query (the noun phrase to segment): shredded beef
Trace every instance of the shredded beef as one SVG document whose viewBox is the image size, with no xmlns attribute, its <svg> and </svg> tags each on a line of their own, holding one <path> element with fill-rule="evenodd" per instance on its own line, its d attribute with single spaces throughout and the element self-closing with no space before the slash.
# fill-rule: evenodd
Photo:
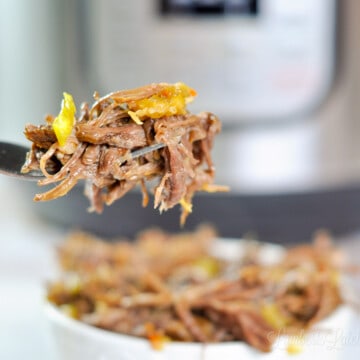
<svg viewBox="0 0 360 360">
<path fill-rule="evenodd" d="M 169 109 L 175 113 L 159 114 L 153 97 L 163 100 L 169 90 L 169 84 L 154 84 L 140 88 L 112 93 L 96 101 L 91 108 L 86 103 L 81 106 L 81 114 L 76 120 L 71 134 L 64 145 L 60 147 L 53 129 L 54 116 L 47 116 L 47 125 L 26 125 L 25 135 L 33 144 L 22 170 L 26 172 L 40 168 L 46 177 L 39 185 L 56 184 L 53 189 L 35 196 L 36 201 L 52 200 L 65 194 L 81 180 L 87 180 L 85 193 L 91 203 L 90 210 L 100 213 L 104 204 L 110 204 L 123 196 L 136 185 L 140 185 L 144 196 L 143 204 L 147 203 L 147 194 L 145 181 L 159 179 L 154 191 L 155 195 L 154 204 L 160 211 L 167 210 L 178 204 L 182 205 L 181 221 L 183 224 L 190 210 L 193 196 L 197 191 L 227 191 L 226 187 L 213 185 L 215 170 L 210 153 L 213 146 L 214 138 L 221 130 L 220 120 L 213 114 L 205 112 L 195 115 L 186 110 L 177 112 L 169 104 Z M 165 148 L 154 151 L 138 158 L 131 158 L 131 151 L 157 143 L 165 144 Z M 131 116 L 131 112 L 139 107 L 139 101 L 152 101 L 156 109 L 146 108 L 147 113 L 142 115 L 141 121 Z"/>
<path fill-rule="evenodd" d="M 59 258 L 64 271 L 63 278 L 49 285 L 48 299 L 63 310 L 71 310 L 70 314 L 80 321 L 115 332 L 147 338 L 151 341 L 165 340 L 207 343 L 237 341 L 243 341 L 263 352 L 269 352 L 277 336 L 281 334 L 301 334 L 310 327 L 333 312 L 342 302 L 339 285 L 336 279 L 344 269 L 344 264 L 333 260 L 338 250 L 330 245 L 324 253 L 317 243 L 284 250 L 284 255 L 271 265 L 265 265 L 260 262 L 261 243 L 250 265 L 247 260 L 246 243 L 241 258 L 232 261 L 216 257 L 211 249 L 215 234 L 212 228 L 202 227 L 191 233 L 170 234 L 154 229 L 145 230 L 133 241 L 105 242 L 86 233 L 73 233 L 59 248 Z"/>
</svg>

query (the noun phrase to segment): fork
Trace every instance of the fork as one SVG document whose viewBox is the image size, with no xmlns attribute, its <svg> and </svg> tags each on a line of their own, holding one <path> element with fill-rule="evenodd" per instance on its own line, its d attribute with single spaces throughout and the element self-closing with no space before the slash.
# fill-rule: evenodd
<svg viewBox="0 0 360 360">
<path fill-rule="evenodd" d="M 31 171 L 27 173 L 22 173 L 21 170 L 22 167 L 25 162 L 27 153 L 30 149 L 21 145 L 5 142 L 0 141 L 0 174 L 13 177 L 24 180 L 28 180 L 37 181 L 44 177 L 41 171 L 37 170 Z M 131 154 L 131 159 L 137 158 L 151 152 L 162 148 L 166 146 L 165 144 L 161 143 L 157 143 L 152 145 L 132 151 Z"/>
</svg>

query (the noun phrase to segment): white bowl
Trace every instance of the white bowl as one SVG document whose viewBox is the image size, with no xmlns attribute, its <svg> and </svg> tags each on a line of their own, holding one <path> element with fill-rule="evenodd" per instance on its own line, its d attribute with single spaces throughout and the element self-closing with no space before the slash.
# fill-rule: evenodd
<svg viewBox="0 0 360 360">
<path fill-rule="evenodd" d="M 180 360 L 219 360 L 260 359 L 273 360 L 290 359 L 303 360 L 320 359 L 335 360 L 344 359 L 342 355 L 346 350 L 347 340 L 348 327 L 353 313 L 349 308 L 342 306 L 329 317 L 316 326 L 316 331 L 303 337 L 289 339 L 287 336 L 280 336 L 273 346 L 272 352 L 264 354 L 242 342 L 231 342 L 219 344 L 205 344 L 172 342 L 164 345 L 163 350 L 154 350 L 147 340 L 130 336 L 114 333 L 93 327 L 68 317 L 48 302 L 45 307 L 46 314 L 50 322 L 55 340 L 59 359 L 64 360 Z M 288 353 L 287 348 L 290 342 L 295 343 L 301 343 L 301 352 L 295 356 Z M 275 336 L 278 334 L 274 333 L 268 336 Z"/>
<path fill-rule="evenodd" d="M 120 334 L 94 327 L 73 319 L 65 315 L 54 305 L 46 302 L 45 311 L 51 326 L 60 360 L 187 360 L 214 360 L 263 359 L 272 360 L 285 359 L 308 360 L 316 358 L 321 359 L 325 358 L 330 360 L 341 359 L 345 344 L 342 340 L 348 329 L 353 311 L 345 306 L 341 306 L 329 317 L 316 325 L 316 331 L 306 335 L 305 338 L 290 338 L 286 336 L 279 336 L 273 346 L 272 352 L 264 354 L 243 342 L 233 342 L 214 344 L 209 344 L 170 342 L 165 344 L 163 350 L 154 350 L 148 340 Z M 220 257 L 231 258 L 240 254 L 244 243 L 240 241 L 228 241 L 220 240 L 215 243 L 213 251 Z M 275 245 L 266 245 L 261 248 L 260 258 L 267 263 L 277 261 L 283 252 L 282 247 Z M 294 357 L 286 351 L 290 341 L 294 343 L 301 342 L 302 351 Z M 269 336 L 277 336 L 277 333 L 270 333 Z"/>
</svg>

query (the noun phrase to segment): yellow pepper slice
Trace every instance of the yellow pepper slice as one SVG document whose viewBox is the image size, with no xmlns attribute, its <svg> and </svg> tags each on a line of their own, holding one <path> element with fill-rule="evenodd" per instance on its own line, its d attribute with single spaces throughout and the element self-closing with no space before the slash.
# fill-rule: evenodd
<svg viewBox="0 0 360 360">
<path fill-rule="evenodd" d="M 61 104 L 61 109 L 58 116 L 54 120 L 52 125 L 57 139 L 60 146 L 64 146 L 66 142 L 72 131 L 75 122 L 75 118 L 76 108 L 72 95 L 65 92 L 63 94 L 64 97 Z"/>
<path fill-rule="evenodd" d="M 295 334 L 291 335 L 289 339 L 289 342 L 286 349 L 288 354 L 291 355 L 296 355 L 300 353 L 304 350 L 305 340 L 306 340 L 305 337 L 303 333 L 301 333 L 297 335 Z"/>
<path fill-rule="evenodd" d="M 129 105 L 130 107 L 129 115 L 136 123 L 141 124 L 141 120 L 147 117 L 153 118 L 154 119 L 166 116 L 186 114 L 186 104 L 192 101 L 196 95 L 196 91 L 183 83 L 180 82 L 164 87 L 159 93 L 145 99 L 139 100 Z"/>
<path fill-rule="evenodd" d="M 261 310 L 261 314 L 267 323 L 268 323 L 276 329 L 281 329 L 287 326 L 289 322 L 289 318 L 288 320 L 284 315 L 282 315 L 276 304 L 270 303 L 262 306 Z"/>
<path fill-rule="evenodd" d="M 128 114 L 136 124 L 141 125 L 144 123 L 141 121 L 136 113 L 137 112 L 132 111 L 128 111 Z"/>
<path fill-rule="evenodd" d="M 183 198 L 180 199 L 179 203 L 182 207 L 187 213 L 191 213 L 192 211 L 192 204 L 185 200 L 184 196 Z"/>
<path fill-rule="evenodd" d="M 220 270 L 220 266 L 219 262 L 212 258 L 208 257 L 201 257 L 195 261 L 194 266 L 199 268 L 203 271 L 204 271 L 206 275 L 210 278 L 214 277 L 218 274 Z"/>
</svg>

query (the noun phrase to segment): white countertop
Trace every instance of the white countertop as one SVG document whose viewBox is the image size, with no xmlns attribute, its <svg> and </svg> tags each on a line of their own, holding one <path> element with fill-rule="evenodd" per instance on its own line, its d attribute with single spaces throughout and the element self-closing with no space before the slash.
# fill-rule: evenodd
<svg viewBox="0 0 360 360">
<path fill-rule="evenodd" d="M 56 274 L 55 247 L 64 237 L 64 231 L 53 227 L 32 214 L 22 200 L 23 194 L 19 191 L 21 184 L 17 181 L 0 176 L 0 334 L 0 360 L 20 360 L 24 359 L 49 360 L 56 360 L 56 350 L 50 329 L 47 323 L 43 309 L 44 297 L 44 283 Z M 344 333 L 338 343 L 343 347 L 341 359 L 358 359 L 360 352 L 360 325 L 359 318 L 353 320 L 353 325 Z M 360 241 L 358 236 L 347 243 L 356 253 L 360 253 Z M 292 357 L 296 360 L 296 356 Z"/>
</svg>

